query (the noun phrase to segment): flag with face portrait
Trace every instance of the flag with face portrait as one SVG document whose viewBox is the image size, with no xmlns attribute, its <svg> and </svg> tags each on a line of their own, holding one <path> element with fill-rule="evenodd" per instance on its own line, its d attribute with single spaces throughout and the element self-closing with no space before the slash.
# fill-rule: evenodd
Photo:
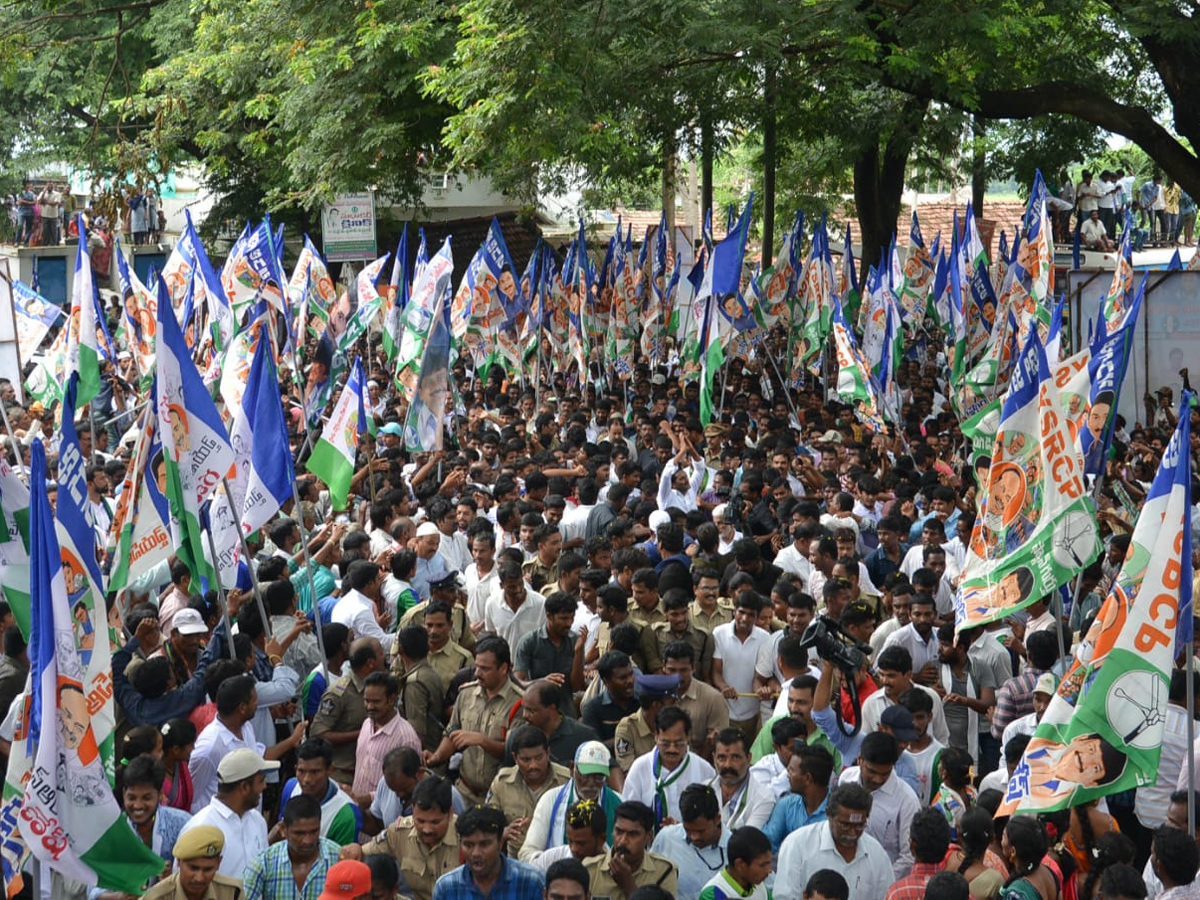
<svg viewBox="0 0 1200 900">
<path fill-rule="evenodd" d="M 177 556 L 186 563 L 194 579 L 215 581 L 215 573 L 206 561 L 200 511 L 204 503 L 233 466 L 234 456 L 223 422 L 187 352 L 182 333 L 173 315 L 160 303 L 158 314 L 159 337 L 156 358 L 156 376 L 150 397 L 158 416 L 157 428 L 162 440 L 170 528 Z"/>
<path fill-rule="evenodd" d="M 304 333 L 314 338 L 324 334 L 328 326 L 329 312 L 337 298 L 336 287 L 319 252 L 306 235 L 292 275 L 287 286 L 287 294 L 295 323 L 292 338 L 298 353 L 305 347 Z"/>
<path fill-rule="evenodd" d="M 438 252 L 423 265 L 418 264 L 411 297 L 402 314 L 400 340 L 396 358 L 396 386 L 403 392 L 407 402 L 411 403 L 416 391 L 421 362 L 432 327 L 435 311 L 441 310 L 451 289 L 453 266 L 449 236 Z"/>
<path fill-rule="evenodd" d="M 450 391 L 450 331 L 444 307 L 435 311 L 432 326 L 421 363 L 415 396 L 409 407 L 404 428 L 405 447 L 410 453 L 433 452 L 442 449 L 447 398 Z"/>
<path fill-rule="evenodd" d="M 499 356 L 498 332 L 508 319 L 506 310 L 517 301 L 517 287 L 513 264 L 498 220 L 493 218 L 487 235 L 470 263 L 450 306 L 450 319 L 453 336 L 469 350 L 475 368 L 485 377 L 489 367 Z"/>
<path fill-rule="evenodd" d="M 1171 677 L 1179 652 L 1192 652 L 1191 467 L 1189 397 L 1185 393 L 1176 427 L 1136 522 L 1126 557 L 1111 589 L 1011 777 L 999 815 L 1065 809 L 1117 792 L 1154 784 L 1158 775 Z"/>
<path fill-rule="evenodd" d="M 1121 392 L 1128 365 L 1147 280 L 1144 275 L 1131 302 L 1124 306 L 1115 317 L 1115 324 L 1104 318 L 1100 320 L 1092 346 L 1086 372 L 1079 380 L 1087 379 L 1087 404 L 1079 415 L 1078 442 L 1087 475 L 1098 476 L 1103 474 L 1110 445 Z"/>
<path fill-rule="evenodd" d="M 885 430 L 885 400 L 878 382 L 872 373 L 870 367 L 844 317 L 840 304 L 835 296 L 833 300 L 833 309 L 831 324 L 837 369 L 836 391 L 842 401 L 854 407 L 856 416 L 872 433 L 879 433 Z M 887 410 L 888 418 L 895 418 L 895 411 Z"/>
<path fill-rule="evenodd" d="M 164 494 L 165 482 L 161 443 L 157 438 L 157 416 L 154 410 L 148 407 L 142 411 L 132 462 L 128 466 L 113 518 L 112 535 L 115 548 L 112 555 L 113 562 L 108 585 L 109 591 L 120 596 L 125 589 L 154 566 L 168 558 L 173 550 L 167 523 L 167 508 Z M 122 619 L 124 614 L 123 604 L 118 604 L 118 611 Z"/>
<path fill-rule="evenodd" d="M 158 298 L 141 280 L 127 262 L 118 241 L 113 249 L 121 288 L 122 318 L 126 336 L 126 343 L 135 359 L 138 371 L 144 375 L 153 371 L 156 326 L 155 322 Z"/>
<path fill-rule="evenodd" d="M 149 879 L 162 872 L 163 861 L 141 842 L 122 816 L 111 785 L 113 705 L 109 671 L 98 684 L 92 673 L 102 645 L 103 661 L 107 664 L 108 634 L 102 611 L 98 621 L 99 633 L 86 629 L 91 620 L 80 612 L 71 595 L 82 575 L 68 568 L 68 551 L 59 545 L 64 504 L 76 505 L 60 484 L 58 532 L 46 492 L 37 492 L 32 504 L 32 632 L 28 650 L 30 665 L 30 692 L 12 742 L 0 828 L 6 877 L 10 859 L 23 855 L 13 846 L 12 821 L 15 817 L 19 837 L 37 861 L 83 884 L 139 895 Z M 40 441 L 35 441 L 32 454 L 33 478 L 40 484 L 47 479 L 45 453 Z M 82 458 L 75 463 L 82 483 Z M 74 378 L 67 392 L 74 399 Z"/>
<path fill-rule="evenodd" d="M 1067 425 L 1049 363 L 1035 328 L 1012 368 L 994 443 L 986 485 L 981 486 L 977 521 L 970 538 L 956 599 L 956 629 L 960 631 L 1003 618 L 1051 594 L 1094 560 L 1101 548 L 1094 511 L 1083 480 L 1083 463 Z"/>
<path fill-rule="evenodd" d="M 789 387 L 798 388 L 806 368 L 813 369 L 830 333 L 835 280 L 825 221 L 823 217 L 814 231 L 810 253 L 801 275 L 792 314 L 791 341 L 792 355 L 790 361 Z"/>
<path fill-rule="evenodd" d="M 917 213 L 914 208 L 911 218 L 908 252 L 904 264 L 902 277 L 897 293 L 902 320 L 906 328 L 912 331 L 919 327 L 925 316 L 926 305 L 934 274 L 934 264 L 930 251 L 926 248 L 921 231 Z"/>
<path fill-rule="evenodd" d="M 1102 317 L 1110 328 L 1119 328 L 1131 307 L 1134 287 L 1134 273 L 1132 261 L 1132 248 L 1131 237 L 1133 232 L 1132 213 L 1127 210 L 1119 248 L 1116 257 L 1116 264 L 1111 282 L 1102 306 Z"/>
<path fill-rule="evenodd" d="M 24 361 L 30 360 L 50 330 L 63 315 L 61 308 L 47 300 L 23 282 L 18 280 L 12 283 L 12 293 L 15 322 L 20 359 Z"/>
<path fill-rule="evenodd" d="M 356 278 L 357 307 L 347 322 L 345 330 L 338 339 L 338 349 L 341 354 L 347 355 L 362 336 L 371 326 L 384 307 L 385 299 L 377 290 L 376 283 L 391 254 L 386 253 L 362 269 Z"/>
</svg>

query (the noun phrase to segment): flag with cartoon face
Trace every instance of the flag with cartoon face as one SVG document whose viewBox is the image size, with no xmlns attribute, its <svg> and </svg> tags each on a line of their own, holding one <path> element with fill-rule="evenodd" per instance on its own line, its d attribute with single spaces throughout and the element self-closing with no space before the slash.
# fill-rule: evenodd
<svg viewBox="0 0 1200 900">
<path fill-rule="evenodd" d="M 90 551 L 91 529 L 79 504 L 86 492 L 75 494 L 84 477 L 84 464 L 76 441 L 69 460 L 60 459 L 58 521 L 52 514 L 46 491 L 36 491 L 31 503 L 32 588 L 29 694 L 17 701 L 25 705 L 14 734 L 0 817 L 0 850 L 7 887 L 12 890 L 26 846 L 35 859 L 78 882 L 124 893 L 140 894 L 149 879 L 162 871 L 163 861 L 146 846 L 123 819 L 109 779 L 113 754 L 113 705 L 110 681 L 107 624 L 103 616 L 102 587 L 94 560 L 75 562 L 74 551 Z M 44 485 L 47 476 L 45 451 L 39 439 L 32 447 L 32 481 Z M 74 602 L 71 596 L 81 580 L 89 581 L 100 606 Z M 77 384 L 73 376 L 66 393 L 73 405 Z M 60 546 L 59 537 L 90 546 Z M 86 622 L 97 626 L 89 633 Z"/>
<path fill-rule="evenodd" d="M 1093 506 L 1084 484 L 1082 462 L 1063 413 L 1053 375 L 1037 333 L 1034 329 L 1012 368 L 985 482 L 980 485 L 979 514 L 969 542 L 956 601 L 956 630 L 961 631 L 1008 616 L 1057 590 L 1097 556 L 1101 548 Z"/>
<path fill-rule="evenodd" d="M 1154 783 L 1158 776 L 1170 681 L 1177 653 L 1192 651 L 1191 480 L 1189 394 L 1182 399 L 1177 428 L 1166 450 L 1135 525 L 1127 555 L 1109 593 L 1050 702 L 1020 763 L 1013 771 L 999 815 L 1064 809 L 1121 791 Z"/>
</svg>

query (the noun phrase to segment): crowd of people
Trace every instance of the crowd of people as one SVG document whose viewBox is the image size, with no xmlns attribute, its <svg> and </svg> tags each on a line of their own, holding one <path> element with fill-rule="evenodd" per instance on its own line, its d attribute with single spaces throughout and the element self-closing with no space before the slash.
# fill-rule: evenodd
<svg viewBox="0 0 1200 900">
<path fill-rule="evenodd" d="M 1136 251 L 1148 245 L 1192 247 L 1197 213 L 1197 202 L 1176 182 L 1156 173 L 1135 188 L 1135 176 L 1121 167 L 1114 171 L 1105 169 L 1098 174 L 1085 168 L 1077 185 L 1066 173 L 1048 203 L 1054 216 L 1055 240 L 1060 246 L 1070 246 L 1076 236 L 1086 249 L 1113 252 L 1128 216 L 1131 224 L 1131 243 Z M 1075 218 L 1074 232 L 1071 227 L 1072 214 Z"/>
<path fill-rule="evenodd" d="M 116 794 L 130 826 L 167 865 L 145 896 L 261 900 L 456 900 L 469 897 L 649 900 L 771 896 L 787 900 L 1095 900 L 1172 900 L 1200 895 L 1198 845 L 1187 832 L 1185 673 L 1172 679 L 1162 763 L 1155 784 L 1042 816 L 997 816 L 1012 772 L 1124 558 L 1136 512 L 1174 423 L 1169 399 L 1149 407 L 1146 426 L 1119 421 L 1099 510 L 1106 553 L 1084 570 L 1074 603 L 1048 596 L 1001 622 L 955 634 L 953 598 L 976 517 L 976 478 L 938 360 L 906 360 L 899 369 L 904 426 L 872 436 L 816 382 L 789 394 L 760 357 L 730 362 L 718 376 L 715 420 L 700 424 L 698 384 L 641 364 L 630 381 L 579 385 L 560 372 L 536 386 L 468 375 L 459 361 L 443 451 L 413 455 L 404 450 L 404 403 L 384 363 L 361 342 L 377 436 L 362 434 L 348 508 L 333 509 L 326 486 L 304 471 L 303 380 L 280 365 L 300 498 L 250 539 L 252 578 L 224 595 L 204 589 L 177 556 L 142 574 L 127 595 L 111 675 L 118 716 Z M 99 554 L 111 564 L 110 525 L 137 430 L 112 426 L 106 405 L 78 423 Z M 17 402 L 12 383 L 0 381 L 10 463 L 25 472 L 34 438 L 57 450 L 54 410 Z M 29 668 L 25 641 L 9 616 L 0 661 L 0 738 L 11 743 Z M 818 625 L 862 654 L 850 663 L 810 640 Z M 128 900 L 96 888 L 88 900 Z"/>
</svg>

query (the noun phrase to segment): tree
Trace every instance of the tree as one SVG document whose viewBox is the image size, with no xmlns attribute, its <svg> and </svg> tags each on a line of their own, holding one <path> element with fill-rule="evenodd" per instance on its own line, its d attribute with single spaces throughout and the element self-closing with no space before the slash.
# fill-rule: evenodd
<svg viewBox="0 0 1200 900">
<path fill-rule="evenodd" d="M 1045 116 L 1070 117 L 1131 139 L 1193 195 L 1200 189 L 1200 159 L 1191 148 L 1200 145 L 1200 70 L 1193 63 L 1200 27 L 1191 5 L 1161 0 L 1045 0 L 1037 4 L 998 0 L 955 4 L 920 0 L 898 3 L 873 0 L 865 6 L 863 36 L 872 49 L 873 65 L 882 83 L 913 95 L 949 104 L 992 121 L 1029 120 Z"/>
<path fill-rule="evenodd" d="M 372 188 L 393 199 L 419 198 L 425 171 L 437 165 L 439 137 L 447 109 L 422 94 L 417 77 L 451 48 L 456 21 L 450 9 L 413 0 L 368 0 L 339 4 L 333 16 L 328 4 L 306 0 L 207 0 L 202 4 L 191 44 L 145 76 L 136 104 L 161 120 L 160 146 L 172 150 L 190 148 L 202 162 L 220 198 L 213 218 L 248 218 L 267 208 L 298 213 L 301 226 L 311 227 L 309 216 L 337 191 Z"/>
</svg>

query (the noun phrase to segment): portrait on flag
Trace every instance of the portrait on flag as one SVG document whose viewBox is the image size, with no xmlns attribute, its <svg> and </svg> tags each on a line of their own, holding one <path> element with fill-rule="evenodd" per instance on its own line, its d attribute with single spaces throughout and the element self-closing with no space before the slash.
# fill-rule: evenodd
<svg viewBox="0 0 1200 900">
<path fill-rule="evenodd" d="M 986 482 L 981 486 L 978 518 L 969 541 L 956 602 L 956 629 L 961 630 L 1002 618 L 1053 592 L 1099 555 L 1100 541 L 1091 500 L 1086 493 L 1082 460 L 1067 425 L 1043 347 L 1034 329 L 1014 365 L 1002 407 Z"/>
</svg>

